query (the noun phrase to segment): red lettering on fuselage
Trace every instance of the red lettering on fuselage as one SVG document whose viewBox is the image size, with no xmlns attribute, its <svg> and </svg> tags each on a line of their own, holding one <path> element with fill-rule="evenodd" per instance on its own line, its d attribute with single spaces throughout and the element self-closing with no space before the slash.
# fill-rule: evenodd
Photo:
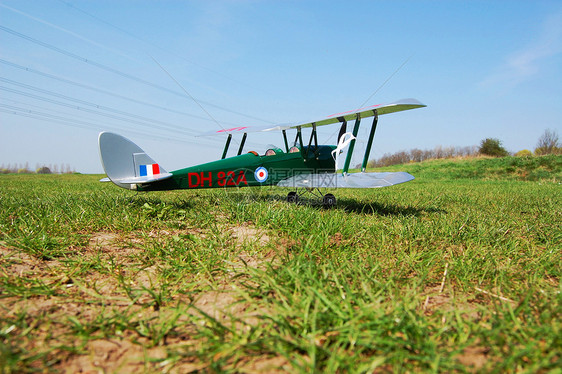
<svg viewBox="0 0 562 374">
<path fill-rule="evenodd" d="M 226 182 L 225 179 L 226 173 L 223 171 L 219 171 L 217 175 L 218 176 L 217 185 L 221 187 L 225 186 Z"/>
<path fill-rule="evenodd" d="M 201 179 L 200 177 L 201 183 L 201 187 L 205 187 L 205 183 L 207 180 L 208 184 L 208 187 L 212 187 L 212 174 L 211 172 L 207 172 L 207 177 L 204 176 L 205 172 L 201 172 Z"/>
<path fill-rule="evenodd" d="M 244 170 L 239 170 L 237 176 L 235 171 L 220 171 L 216 172 L 216 182 L 213 182 L 213 172 L 193 172 L 187 174 L 189 188 L 206 188 L 232 186 L 248 185 Z"/>
<path fill-rule="evenodd" d="M 228 171 L 227 174 L 228 181 L 227 182 L 227 186 L 236 186 L 236 185 L 234 181 L 235 174 L 234 171 Z"/>
<path fill-rule="evenodd" d="M 236 183 L 237 185 L 241 185 L 241 183 L 244 183 L 246 185 L 248 184 L 246 178 L 245 179 L 245 174 L 243 170 L 240 170 L 239 173 Z"/>
<path fill-rule="evenodd" d="M 188 180 L 189 186 L 190 188 L 194 188 L 199 186 L 200 180 L 199 173 L 189 173 L 188 176 Z M 195 181 L 194 183 L 194 179 L 195 177 Z"/>
</svg>

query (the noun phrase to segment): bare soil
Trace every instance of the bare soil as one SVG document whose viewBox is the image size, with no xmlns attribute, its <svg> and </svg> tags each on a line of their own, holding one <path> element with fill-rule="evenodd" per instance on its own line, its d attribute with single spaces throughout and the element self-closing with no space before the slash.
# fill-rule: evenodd
<svg viewBox="0 0 562 374">
<path fill-rule="evenodd" d="M 188 312 L 186 316 L 205 314 L 225 324 L 234 323 L 237 328 L 247 328 L 260 322 L 258 316 L 268 312 L 254 308 L 241 297 L 236 283 L 228 279 L 214 280 L 218 287 L 199 291 L 194 298 L 175 293 L 172 304 L 155 305 L 150 294 L 145 292 L 132 300 L 123 286 L 128 285 L 133 289 L 158 289 L 159 270 L 156 265 L 131 271 L 132 259 L 140 251 L 134 245 L 138 238 L 122 237 L 119 233 L 99 232 L 92 235 L 86 247 L 77 249 L 84 258 L 99 256 L 103 261 L 118 260 L 118 264 L 103 271 L 96 270 L 73 276 L 63 262 L 40 260 L 17 249 L 0 246 L 0 270 L 11 278 L 19 278 L 28 288 L 30 283 L 44 282 L 48 291 L 46 295 L 25 297 L 10 296 L 0 299 L 0 309 L 8 318 L 23 314 L 28 325 L 32 327 L 24 339 L 14 342 L 30 352 L 47 352 L 46 360 L 56 362 L 55 369 L 65 373 L 84 373 L 117 372 L 122 373 L 155 372 L 187 373 L 204 369 L 209 365 L 192 357 L 173 361 L 167 360 L 169 351 L 180 350 L 186 347 L 197 347 L 205 342 L 195 340 L 189 335 L 196 327 L 185 316 L 175 321 L 180 328 L 154 345 L 147 337 L 132 333 L 130 329 L 122 331 L 112 331 L 108 338 L 99 328 L 89 331 L 89 326 L 103 325 L 103 320 L 125 314 L 130 324 L 170 318 L 177 303 L 181 303 Z M 271 240 L 267 233 L 248 225 L 230 228 L 232 239 L 241 249 L 234 266 L 263 267 L 275 257 L 272 251 L 249 253 L 243 250 L 250 243 L 252 248 L 268 246 Z M 284 357 L 248 357 L 236 363 L 236 367 L 244 372 L 252 373 L 284 371 L 290 367 Z M 176 234 L 171 232 L 151 232 L 148 236 L 171 235 Z M 31 364 L 39 369 L 43 365 L 38 361 Z M 12 328 L 11 333 L 17 335 L 17 328 Z"/>
</svg>

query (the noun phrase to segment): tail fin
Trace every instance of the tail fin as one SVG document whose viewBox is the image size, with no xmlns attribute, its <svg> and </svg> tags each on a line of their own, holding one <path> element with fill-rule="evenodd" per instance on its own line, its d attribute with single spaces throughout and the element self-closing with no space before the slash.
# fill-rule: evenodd
<svg viewBox="0 0 562 374">
<path fill-rule="evenodd" d="M 137 184 L 149 183 L 169 178 L 173 175 L 167 172 L 138 146 L 131 141 L 120 135 L 108 132 L 101 132 L 98 139 L 101 161 L 108 178 L 115 184 L 120 187 L 127 189 L 136 189 Z"/>
</svg>

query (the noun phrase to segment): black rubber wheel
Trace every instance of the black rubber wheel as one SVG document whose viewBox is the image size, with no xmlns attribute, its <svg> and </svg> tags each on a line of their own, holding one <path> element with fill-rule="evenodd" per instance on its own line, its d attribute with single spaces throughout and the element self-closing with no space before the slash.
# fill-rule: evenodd
<svg viewBox="0 0 562 374">
<path fill-rule="evenodd" d="M 327 194 L 323 196 L 323 206 L 329 208 L 330 208 L 336 205 L 336 199 L 334 195 L 332 194 Z"/>
<path fill-rule="evenodd" d="M 287 198 L 287 202 L 292 203 L 298 203 L 299 197 L 295 191 L 292 191 L 288 193 Z"/>
</svg>

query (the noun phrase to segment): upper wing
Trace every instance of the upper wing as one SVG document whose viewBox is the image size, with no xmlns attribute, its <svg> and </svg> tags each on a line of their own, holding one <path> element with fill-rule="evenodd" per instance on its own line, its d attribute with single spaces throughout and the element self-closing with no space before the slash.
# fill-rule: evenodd
<svg viewBox="0 0 562 374">
<path fill-rule="evenodd" d="M 405 172 L 384 172 L 382 173 L 353 173 L 345 175 L 329 173 L 323 174 L 300 174 L 280 181 L 277 186 L 282 187 L 303 188 L 301 187 L 312 188 L 375 188 L 386 187 L 410 181 L 415 177 Z"/>
<path fill-rule="evenodd" d="M 380 104 L 339 113 L 333 114 L 321 120 L 294 124 L 285 124 L 262 126 L 243 126 L 204 133 L 197 136 L 204 136 L 234 133 L 262 132 L 273 131 L 279 131 L 299 127 L 303 128 L 312 127 L 314 123 L 317 126 L 330 125 L 328 124 L 339 123 L 356 119 L 358 114 L 362 118 L 373 117 L 376 109 L 378 115 L 380 115 L 418 108 L 427 106 L 415 99 L 403 99 L 392 103 Z"/>
<path fill-rule="evenodd" d="M 206 132 L 196 136 L 196 137 L 216 135 L 224 134 L 237 133 L 259 132 L 278 131 L 286 130 L 291 128 L 296 127 L 296 125 L 290 124 L 283 124 L 279 125 L 255 126 L 244 126 L 236 127 L 214 131 Z"/>
</svg>

